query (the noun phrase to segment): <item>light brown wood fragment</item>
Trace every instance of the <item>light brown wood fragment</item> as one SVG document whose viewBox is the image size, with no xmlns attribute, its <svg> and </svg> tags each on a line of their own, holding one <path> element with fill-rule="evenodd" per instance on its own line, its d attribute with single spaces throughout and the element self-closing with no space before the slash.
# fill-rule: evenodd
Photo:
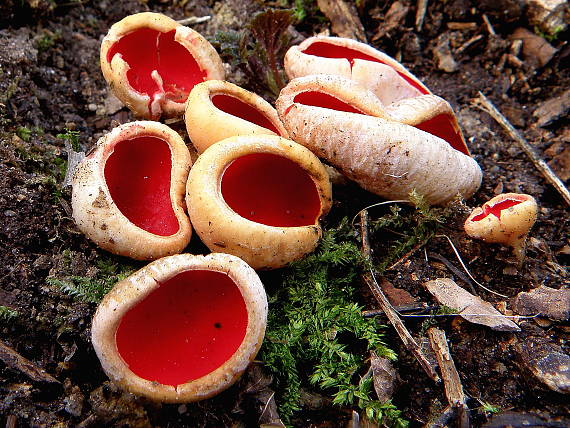
<svg viewBox="0 0 570 428">
<path fill-rule="evenodd" d="M 473 30 L 477 28 L 478 24 L 475 22 L 448 22 L 447 24 L 447 28 L 451 30 Z"/>
<path fill-rule="evenodd" d="M 353 39 L 364 42 L 367 40 L 362 23 L 358 15 L 355 5 L 341 0 L 318 0 L 317 3 L 320 10 L 331 22 L 332 32 L 341 37 Z"/>
<path fill-rule="evenodd" d="M 382 23 L 378 27 L 375 34 L 372 38 L 372 41 L 376 41 L 382 38 L 386 35 L 391 31 L 400 26 L 409 11 L 409 7 L 398 1 L 392 2 L 392 4 L 386 14 Z"/>
<path fill-rule="evenodd" d="M 428 4 L 428 0 L 418 0 L 416 10 L 416 16 L 415 21 L 416 31 L 421 31 L 427 9 Z"/>
</svg>

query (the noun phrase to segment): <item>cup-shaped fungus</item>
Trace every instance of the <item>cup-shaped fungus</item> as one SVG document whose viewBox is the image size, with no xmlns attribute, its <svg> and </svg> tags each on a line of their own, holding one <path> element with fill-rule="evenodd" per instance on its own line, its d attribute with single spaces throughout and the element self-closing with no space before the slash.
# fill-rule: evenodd
<svg viewBox="0 0 570 428">
<path fill-rule="evenodd" d="M 188 98 L 185 114 L 185 122 L 189 137 L 199 153 L 201 153 L 214 143 L 235 135 L 278 135 L 288 139 L 287 132 L 280 121 L 276 111 L 269 103 L 259 96 L 227 81 L 209 80 L 195 86 Z"/>
<path fill-rule="evenodd" d="M 182 138 L 165 124 L 149 121 L 135 121 L 115 128 L 99 140 L 95 148 L 76 168 L 72 181 L 72 199 L 73 217 L 80 230 L 100 247 L 113 253 L 141 260 L 149 260 L 177 253 L 183 250 L 190 240 L 192 229 L 187 215 L 184 201 L 185 185 L 191 163 L 190 154 Z"/>
<path fill-rule="evenodd" d="M 520 262 L 524 257 L 525 243 L 528 232 L 536 220 L 538 207 L 534 198 L 528 194 L 506 193 L 494 197 L 480 207 L 474 209 L 465 222 L 464 227 L 467 234 L 472 237 L 491 243 L 497 243 L 512 247 L 514 254 Z"/>
<path fill-rule="evenodd" d="M 211 146 L 201 154 L 189 174 L 187 186 L 187 198 L 188 211 L 195 230 L 202 240 L 212 251 L 229 253 L 240 257 L 255 269 L 268 269 L 281 267 L 313 251 L 321 235 L 319 220 L 331 207 L 331 186 L 326 170 L 319 160 L 307 149 L 289 140 L 277 136 L 259 135 L 230 137 Z"/>
<path fill-rule="evenodd" d="M 106 80 L 117 97 L 139 117 L 157 119 L 162 115 L 169 117 L 182 116 L 188 94 L 196 84 L 209 79 L 224 79 L 224 72 L 222 62 L 216 51 L 206 39 L 194 30 L 179 24 L 174 20 L 160 13 L 145 12 L 128 16 L 113 25 L 103 40 L 100 53 L 101 69 Z"/>
<path fill-rule="evenodd" d="M 470 156 L 449 104 L 434 95 L 420 96 L 412 102 L 406 100 L 386 107 L 369 91 L 357 83 L 339 76 L 327 75 L 315 75 L 292 80 L 281 92 L 276 104 L 278 113 L 292 139 L 308 148 L 367 190 L 389 199 L 405 199 L 414 189 L 426 197 L 431 204 L 444 204 L 459 194 L 466 198 L 472 195 L 480 185 L 482 174 L 478 165 Z"/>
<path fill-rule="evenodd" d="M 190 402 L 208 398 L 224 390 L 236 381 L 256 355 L 263 341 L 267 316 L 267 298 L 262 284 L 255 271 L 239 258 L 227 254 L 218 253 L 205 256 L 182 254 L 156 260 L 114 286 L 101 302 L 94 317 L 92 327 L 92 342 L 105 372 L 116 384 L 130 392 L 163 402 Z"/>
<path fill-rule="evenodd" d="M 403 99 L 431 93 L 427 87 L 401 64 L 392 58 L 366 44 L 351 39 L 336 37 L 315 36 L 304 40 L 300 45 L 291 47 L 286 53 L 284 62 L 286 73 L 290 79 L 315 74 L 329 74 L 338 75 L 358 82 L 376 94 L 385 105 Z"/>
</svg>

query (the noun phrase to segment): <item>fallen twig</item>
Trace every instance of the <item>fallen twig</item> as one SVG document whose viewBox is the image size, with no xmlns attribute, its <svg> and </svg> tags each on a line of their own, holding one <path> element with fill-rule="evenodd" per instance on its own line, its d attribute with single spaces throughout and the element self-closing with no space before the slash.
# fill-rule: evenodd
<svg viewBox="0 0 570 428">
<path fill-rule="evenodd" d="M 435 370 L 422 352 L 420 347 L 413 338 L 390 303 L 380 287 L 375 277 L 373 269 L 371 267 L 369 273 L 364 275 L 364 280 L 369 287 L 381 308 L 385 313 L 389 321 L 394 327 L 405 346 L 414 356 L 427 375 L 435 382 L 439 382 L 440 379 Z M 367 260 L 370 260 L 371 252 L 368 236 L 368 214 L 366 210 L 360 212 L 360 221 L 362 245 L 362 253 Z"/>
<path fill-rule="evenodd" d="M 211 19 L 211 16 L 207 15 L 205 16 L 199 17 L 193 16 L 185 18 L 181 20 L 178 20 L 177 23 L 181 25 L 190 25 L 202 23 L 207 21 Z"/>
<path fill-rule="evenodd" d="M 0 340 L 0 360 L 4 362 L 10 368 L 18 370 L 27 376 L 32 380 L 37 382 L 52 383 L 61 383 L 44 370 L 22 356 L 13 349 Z"/>
<path fill-rule="evenodd" d="M 450 271 L 456 275 L 463 281 L 468 284 L 471 290 L 474 295 L 478 295 L 471 281 L 458 269 L 448 260 L 440 254 L 432 252 L 427 252 L 428 256 L 439 261 L 445 265 Z"/>
<path fill-rule="evenodd" d="M 527 155 L 535 166 L 541 173 L 549 183 L 553 185 L 557 191 L 561 194 L 566 203 L 570 206 L 570 192 L 563 183 L 550 168 L 546 162 L 539 157 L 531 146 L 501 113 L 483 93 L 479 92 L 479 96 L 476 100 L 483 108 L 490 115 L 499 123 L 508 134 L 512 138 L 518 143 L 520 147 Z"/>
<path fill-rule="evenodd" d="M 443 380 L 446 397 L 451 407 L 457 410 L 458 419 L 458 427 L 465 428 L 469 427 L 469 417 L 466 406 L 466 400 L 461 381 L 448 347 L 446 336 L 444 331 L 434 327 L 428 329 L 428 335 L 432 349 L 434 351 L 440 368 L 441 376 Z"/>
<path fill-rule="evenodd" d="M 496 35 L 496 33 L 489 19 L 486 14 L 483 14 L 482 16 L 486 27 L 488 32 L 492 35 Z"/>
<path fill-rule="evenodd" d="M 415 21 L 416 31 L 421 31 L 423 24 L 423 23 L 427 9 L 428 4 L 428 0 L 418 0 L 417 5 L 416 16 Z"/>
</svg>

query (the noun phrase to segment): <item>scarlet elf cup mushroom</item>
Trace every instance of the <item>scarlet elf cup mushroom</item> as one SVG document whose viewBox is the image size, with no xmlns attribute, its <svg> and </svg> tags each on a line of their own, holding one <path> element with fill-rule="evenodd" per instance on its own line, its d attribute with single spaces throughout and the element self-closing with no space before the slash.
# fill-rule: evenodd
<svg viewBox="0 0 570 428">
<path fill-rule="evenodd" d="M 188 98 L 185 113 L 185 121 L 188 134 L 193 144 L 200 153 L 216 142 L 235 135 L 257 135 L 262 134 L 279 135 L 287 139 L 288 135 L 278 116 L 276 110 L 266 101 L 257 95 L 229 82 L 216 80 L 211 80 L 195 85 Z"/>
<path fill-rule="evenodd" d="M 263 341 L 267 316 L 267 298 L 262 284 L 255 271 L 239 258 L 227 254 L 216 253 L 205 256 L 182 254 L 156 260 L 119 283 L 104 297 L 95 314 L 92 326 L 92 342 L 104 370 L 114 382 L 127 391 L 161 402 L 190 402 L 208 398 L 227 388 L 236 381 L 256 355 Z"/>
<path fill-rule="evenodd" d="M 315 36 L 305 40 L 299 45 L 291 47 L 286 53 L 284 63 L 286 73 L 290 79 L 317 74 L 330 74 L 344 77 L 356 81 L 370 90 L 386 105 L 403 99 L 431 93 L 427 87 L 401 64 L 392 58 L 366 44 L 351 39 L 336 37 Z"/>
<path fill-rule="evenodd" d="M 319 160 L 307 149 L 289 140 L 277 136 L 258 135 L 230 137 L 211 146 L 200 155 L 188 177 L 186 200 L 190 217 L 194 227 L 203 242 L 214 252 L 226 252 L 240 257 L 255 269 L 267 269 L 281 267 L 313 251 L 321 235 L 319 220 L 329 211 L 331 204 L 331 186 L 326 170 Z"/>
<path fill-rule="evenodd" d="M 103 40 L 100 53 L 101 69 L 106 80 L 117 97 L 133 111 L 140 118 L 157 119 L 162 115 L 169 117 L 182 115 L 188 94 L 196 84 L 209 79 L 224 79 L 224 72 L 221 60 L 216 51 L 205 38 L 195 31 L 179 24 L 171 18 L 158 13 L 145 12 L 128 16 L 113 25 Z"/>
<path fill-rule="evenodd" d="M 497 243 L 512 247 L 514 253 L 518 260 L 522 261 L 524 257 L 525 243 L 528 232 L 535 222 L 537 217 L 538 206 L 534 198 L 528 194 L 506 193 L 494 197 L 480 207 L 474 209 L 465 222 L 464 227 L 467 234 L 472 237 L 491 243 Z"/>
<path fill-rule="evenodd" d="M 470 156 L 452 111 L 446 101 L 432 95 L 425 95 L 386 106 L 372 93 L 357 83 L 343 77 L 331 75 L 313 75 L 292 80 L 281 92 L 276 104 L 278 113 L 292 139 L 310 149 L 364 188 L 381 196 L 393 199 L 405 199 L 414 188 L 432 204 L 444 204 L 459 194 L 465 198 L 471 196 L 480 185 L 482 176 L 480 168 Z"/>
<path fill-rule="evenodd" d="M 149 121 L 135 121 L 115 128 L 99 140 L 95 148 L 76 168 L 72 181 L 72 206 L 74 219 L 80 230 L 102 248 L 116 254 L 143 260 L 150 260 L 182 251 L 189 242 L 192 229 L 187 215 L 184 200 L 185 185 L 191 163 L 190 154 L 182 138 L 165 124 Z"/>
</svg>

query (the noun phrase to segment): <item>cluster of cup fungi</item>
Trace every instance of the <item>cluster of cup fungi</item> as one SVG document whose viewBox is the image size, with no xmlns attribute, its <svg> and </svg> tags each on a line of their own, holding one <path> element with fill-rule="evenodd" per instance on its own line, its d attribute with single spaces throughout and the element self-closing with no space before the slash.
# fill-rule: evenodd
<svg viewBox="0 0 570 428">
<path fill-rule="evenodd" d="M 157 12 L 130 15 L 112 26 L 101 45 L 101 69 L 113 92 L 140 120 L 120 125 L 104 136 L 74 172 L 72 198 L 73 216 L 80 230 L 98 246 L 115 254 L 153 262 L 114 286 L 99 305 L 92 324 L 92 342 L 106 375 L 125 390 L 163 402 L 189 402 L 208 398 L 233 384 L 257 354 L 264 337 L 268 307 L 264 288 L 255 270 L 280 268 L 314 250 L 322 233 L 319 222 L 332 205 L 331 182 L 319 157 L 365 189 L 387 199 L 406 199 L 414 188 L 432 204 L 444 204 L 458 195 L 468 199 L 479 187 L 483 173 L 471 157 L 452 108 L 394 59 L 363 43 L 336 37 L 310 37 L 287 52 L 284 65 L 290 81 L 276 101 L 276 110 L 261 97 L 224 80 L 224 67 L 215 49 L 198 33 Z M 472 237 L 513 246 L 520 254 L 527 232 L 536 217 L 536 204 L 530 195 L 505 194 L 475 210 L 464 226 Z M 183 116 L 198 157 L 194 165 L 183 137 L 157 120 Z M 193 229 L 212 253 L 207 255 L 180 254 L 189 242 Z"/>
</svg>

